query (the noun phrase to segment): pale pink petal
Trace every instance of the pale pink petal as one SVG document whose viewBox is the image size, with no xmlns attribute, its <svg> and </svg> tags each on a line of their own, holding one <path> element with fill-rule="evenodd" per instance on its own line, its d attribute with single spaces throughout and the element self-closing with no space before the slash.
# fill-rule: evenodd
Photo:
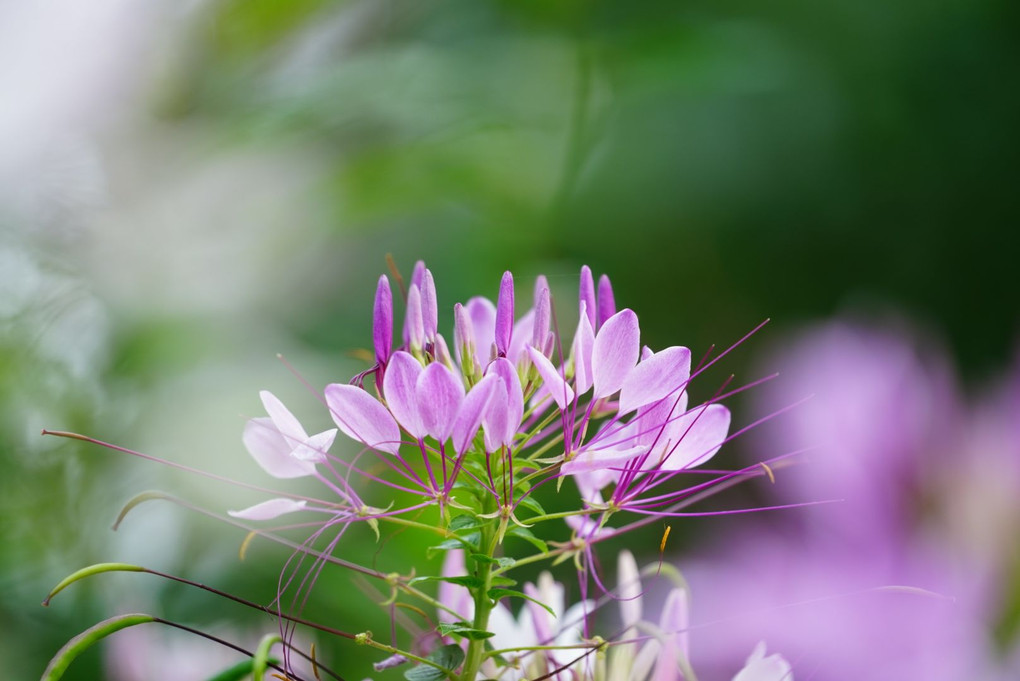
<svg viewBox="0 0 1020 681">
<path fill-rule="evenodd" d="M 621 615 L 622 627 L 627 628 L 635 626 L 642 618 L 642 586 L 636 561 L 630 551 L 622 550 L 618 557 L 618 593 Z"/>
<path fill-rule="evenodd" d="M 496 307 L 489 299 L 482 297 L 474 297 L 467 302 L 465 307 L 473 327 L 473 335 L 476 346 L 479 361 L 484 365 L 489 359 L 495 335 Z"/>
<path fill-rule="evenodd" d="M 397 423 L 386 408 L 363 389 L 347 384 L 329 384 L 325 390 L 325 397 L 332 417 L 342 432 L 354 439 L 374 449 L 397 455 L 400 444 L 400 431 Z"/>
<path fill-rule="evenodd" d="M 571 355 L 574 363 L 574 376 L 576 393 L 580 395 L 585 393 L 592 385 L 592 355 L 595 335 L 588 316 L 585 311 L 586 303 L 582 300 L 580 318 L 573 342 Z"/>
<path fill-rule="evenodd" d="M 507 393 L 505 431 L 500 437 L 504 443 L 509 445 L 521 423 L 524 411 L 523 390 L 515 367 L 509 360 L 502 358 L 496 358 L 489 366 L 485 373 L 494 373 L 502 378 Z"/>
<path fill-rule="evenodd" d="M 633 370 L 628 373 L 623 381 L 619 401 L 619 413 L 623 415 L 641 407 L 658 401 L 670 396 L 676 397 L 690 379 L 691 351 L 685 347 L 673 346 L 652 355 L 638 364 Z"/>
<path fill-rule="evenodd" d="M 271 392 L 264 390 L 259 393 L 267 413 L 281 434 L 291 442 L 291 448 L 307 439 L 307 434 L 297 419 Z"/>
<path fill-rule="evenodd" d="M 629 461 L 635 457 L 647 452 L 648 448 L 644 446 L 597 449 L 588 449 L 580 452 L 572 459 L 562 464 L 561 473 L 567 475 L 574 475 L 579 473 L 600 471 L 612 468 L 621 468 Z"/>
<path fill-rule="evenodd" d="M 791 666 L 781 655 L 776 653 L 766 656 L 766 647 L 765 642 L 761 641 L 756 646 L 747 660 L 744 668 L 733 677 L 733 681 L 794 681 Z"/>
<path fill-rule="evenodd" d="M 592 352 L 592 376 L 595 389 L 594 395 L 596 399 L 610 396 L 619 390 L 628 374 L 633 370 L 638 359 L 640 347 L 639 342 L 639 328 L 637 315 L 631 309 L 624 309 L 606 321 L 595 337 Z"/>
<path fill-rule="evenodd" d="M 441 443 L 445 442 L 451 435 L 458 412 L 465 395 L 463 384 L 445 365 L 433 361 L 419 376 L 417 380 L 416 393 L 422 426 L 425 432 Z"/>
<path fill-rule="evenodd" d="M 482 422 L 486 450 L 490 452 L 496 451 L 503 445 L 508 444 L 506 434 L 508 430 L 509 414 L 508 398 L 505 383 L 501 380 L 497 380 L 492 390 L 492 396 L 488 403 Z"/>
<path fill-rule="evenodd" d="M 282 498 L 268 500 L 239 511 L 228 511 L 228 515 L 237 518 L 260 521 L 273 519 L 282 515 L 302 510 L 306 507 L 306 501 Z"/>
<path fill-rule="evenodd" d="M 664 442 L 672 438 L 675 443 L 677 435 L 676 431 L 679 418 L 687 411 L 688 393 L 685 391 L 677 395 L 673 395 L 656 403 L 639 409 L 637 415 L 627 424 L 634 429 L 636 441 L 641 444 L 651 445 Z"/>
<path fill-rule="evenodd" d="M 534 331 L 535 313 L 534 309 L 530 309 L 519 319 L 515 322 L 512 335 L 507 353 L 507 357 L 512 363 L 517 364 L 523 357 L 525 350 L 525 345 L 531 342 L 533 337 Z"/>
<path fill-rule="evenodd" d="M 660 620 L 660 628 L 666 638 L 663 644 L 662 652 L 658 658 L 652 677 L 652 681 L 675 681 L 681 674 L 680 660 L 687 660 L 687 637 L 686 632 L 688 625 L 687 597 L 685 591 L 680 589 L 672 589 L 668 595 L 665 602 Z"/>
<path fill-rule="evenodd" d="M 562 410 L 573 401 L 574 395 L 573 391 L 561 376 L 559 370 L 553 365 L 551 361 L 530 345 L 526 347 L 529 358 L 541 376 L 548 393 Z"/>
<path fill-rule="evenodd" d="M 672 437 L 668 443 L 660 442 L 655 448 L 662 458 L 660 467 L 664 470 L 683 470 L 702 464 L 711 458 L 720 448 L 728 433 L 730 422 L 730 412 L 725 406 L 717 404 L 696 407 L 669 425 Z"/>
<path fill-rule="evenodd" d="M 245 425 L 242 438 L 244 444 L 257 463 L 268 473 L 274 477 L 284 479 L 313 475 L 315 471 L 314 463 L 297 459 L 291 456 L 292 447 L 279 432 L 270 418 L 261 417 L 249 420 Z"/>
<path fill-rule="evenodd" d="M 459 454 L 463 453 L 471 444 L 482 423 L 495 387 L 502 382 L 498 376 L 491 375 L 485 377 L 469 391 L 462 402 L 456 418 L 453 430 L 453 444 L 455 451 Z"/>
<path fill-rule="evenodd" d="M 468 587 L 441 581 L 438 587 L 439 602 L 453 609 L 457 614 L 456 616 L 443 609 L 439 609 L 438 616 L 440 622 L 451 623 L 458 620 L 471 621 L 474 615 L 474 602 Z M 458 549 L 447 550 L 441 573 L 442 577 L 459 577 L 466 574 L 463 551 Z"/>
<path fill-rule="evenodd" d="M 419 412 L 416 390 L 417 381 L 423 370 L 419 361 L 407 352 L 399 351 L 392 355 L 383 380 L 383 394 L 390 411 L 399 424 L 415 438 L 423 437 L 424 433 Z"/>
<path fill-rule="evenodd" d="M 424 346 L 425 338 L 425 331 L 422 306 L 421 293 L 418 287 L 412 284 L 409 288 L 407 298 L 405 327 L 408 335 L 408 345 L 412 348 L 420 349 Z"/>
<path fill-rule="evenodd" d="M 337 429 L 333 428 L 309 437 L 305 442 L 300 444 L 292 450 L 291 456 L 302 461 L 309 461 L 313 463 L 321 463 L 325 462 L 327 458 L 326 453 L 329 449 L 334 441 Z"/>
</svg>

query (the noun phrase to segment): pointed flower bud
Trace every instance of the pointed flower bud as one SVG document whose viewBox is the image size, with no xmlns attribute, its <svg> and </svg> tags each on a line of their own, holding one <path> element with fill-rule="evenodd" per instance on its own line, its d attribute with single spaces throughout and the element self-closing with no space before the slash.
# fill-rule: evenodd
<svg viewBox="0 0 1020 681">
<path fill-rule="evenodd" d="M 550 330 L 551 316 L 551 308 L 550 293 L 547 286 L 537 293 L 534 314 L 534 322 L 532 340 L 532 346 L 540 352 L 545 353 Z M 544 280 L 544 276 L 540 278 Z"/>
<path fill-rule="evenodd" d="M 407 308 L 405 322 L 405 329 L 407 330 L 409 347 L 413 353 L 419 353 L 424 346 L 425 335 L 422 308 L 421 296 L 419 288 L 413 284 L 409 287 L 407 301 Z"/>
<path fill-rule="evenodd" d="M 467 309 L 458 302 L 454 307 L 454 352 L 465 376 L 473 376 L 480 368 L 477 363 L 477 352 L 474 334 L 474 326 Z"/>
<path fill-rule="evenodd" d="M 614 296 L 611 284 L 607 275 L 603 274 L 599 279 L 598 285 L 597 314 L 597 328 L 599 328 L 611 317 L 616 313 L 616 308 Z"/>
<path fill-rule="evenodd" d="M 373 312 L 373 342 L 377 361 L 379 365 L 384 366 L 388 360 L 392 349 L 393 308 L 392 293 L 388 279 L 385 275 L 381 275 L 378 282 Z"/>
<path fill-rule="evenodd" d="M 581 308 L 588 317 L 589 324 L 593 330 L 598 330 L 597 319 L 597 311 L 595 289 L 592 272 L 588 266 L 584 265 L 581 269 L 579 292 L 579 306 L 583 304 Z"/>
<path fill-rule="evenodd" d="M 408 285 L 408 289 L 413 286 L 418 288 L 420 295 L 424 280 L 425 264 L 420 260 L 415 263 Z M 405 321 L 402 332 L 402 338 L 404 346 L 407 347 L 410 341 L 410 320 L 409 316 L 405 316 Z M 410 304 L 410 291 L 408 291 L 406 303 Z"/>
<path fill-rule="evenodd" d="M 431 271 L 425 268 L 423 279 L 423 283 L 420 289 L 423 325 L 424 329 L 424 337 L 426 342 L 433 343 L 437 333 L 438 325 L 438 313 L 436 289 Z"/>
<path fill-rule="evenodd" d="M 505 357 L 510 346 L 514 320 L 514 299 L 513 278 L 510 271 L 506 271 L 502 278 L 496 309 L 495 334 L 495 343 L 498 356 Z"/>
</svg>

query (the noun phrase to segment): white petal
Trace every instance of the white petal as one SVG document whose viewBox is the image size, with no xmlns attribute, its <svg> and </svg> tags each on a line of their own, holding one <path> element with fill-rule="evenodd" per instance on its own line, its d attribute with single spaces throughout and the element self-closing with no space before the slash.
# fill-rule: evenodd
<svg viewBox="0 0 1020 681">
<path fill-rule="evenodd" d="M 314 462 L 301 460 L 291 456 L 292 446 L 279 432 L 271 418 L 262 417 L 249 420 L 245 425 L 242 437 L 243 443 L 257 463 L 268 473 L 274 477 L 284 479 L 313 475 L 315 471 Z"/>
<path fill-rule="evenodd" d="M 264 390 L 260 392 L 260 397 L 267 413 L 281 434 L 292 441 L 292 447 L 307 439 L 307 434 L 297 419 L 271 392 Z"/>
<path fill-rule="evenodd" d="M 228 511 L 229 516 L 249 520 L 270 520 L 282 515 L 302 510 L 306 507 L 306 501 L 281 498 L 268 500 L 239 511 Z"/>
</svg>

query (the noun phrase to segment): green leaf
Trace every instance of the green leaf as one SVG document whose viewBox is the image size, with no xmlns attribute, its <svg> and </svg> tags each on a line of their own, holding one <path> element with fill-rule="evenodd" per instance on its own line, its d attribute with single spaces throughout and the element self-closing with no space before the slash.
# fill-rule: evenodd
<svg viewBox="0 0 1020 681">
<path fill-rule="evenodd" d="M 477 551 L 481 538 L 481 534 L 476 532 L 460 537 L 453 537 L 442 542 L 427 549 L 427 553 L 430 558 L 436 551 L 458 549 L 465 549 L 471 551 Z"/>
<path fill-rule="evenodd" d="M 440 635 L 445 636 L 451 635 L 458 636 L 472 640 L 482 640 L 494 636 L 494 633 L 473 628 L 467 622 L 459 622 L 455 623 L 441 623 L 436 627 Z"/>
<path fill-rule="evenodd" d="M 251 675 L 253 670 L 254 660 L 249 658 L 209 678 L 208 681 L 240 681 Z M 277 658 L 270 658 L 269 662 L 277 665 L 281 663 Z"/>
<path fill-rule="evenodd" d="M 456 643 L 439 647 L 426 658 L 445 669 L 440 669 L 427 665 L 420 665 L 405 672 L 404 676 L 407 681 L 439 681 L 447 677 L 461 665 L 465 657 L 464 651 Z"/>
<path fill-rule="evenodd" d="M 534 535 L 531 531 L 526 528 L 515 525 L 506 531 L 506 535 L 517 537 L 529 542 L 537 548 L 543 553 L 548 552 L 548 547 L 546 543 Z"/>
<path fill-rule="evenodd" d="M 267 634 L 261 639 L 252 659 L 252 677 L 253 681 L 263 681 L 264 675 L 269 663 L 269 654 L 273 645 L 282 642 L 282 638 L 277 634 Z"/>
<path fill-rule="evenodd" d="M 431 581 L 441 581 L 459 585 L 469 588 L 477 588 L 483 586 L 483 581 L 477 577 L 469 575 L 450 577 L 436 576 L 422 576 L 416 577 L 408 581 L 408 585 L 412 585 L 416 583 Z"/>
<path fill-rule="evenodd" d="M 508 557 L 503 557 L 495 558 L 479 553 L 473 553 L 469 556 L 478 563 L 483 564 L 496 564 L 501 568 L 506 569 L 511 567 L 517 563 L 515 559 Z"/>
<path fill-rule="evenodd" d="M 112 633 L 128 627 L 156 621 L 155 617 L 144 614 L 127 614 L 110 618 L 97 624 L 74 637 L 63 646 L 52 659 L 41 677 L 41 681 L 55 681 L 61 678 L 73 660 L 83 652 L 99 641 Z"/>
<path fill-rule="evenodd" d="M 519 500 L 519 504 L 535 513 L 535 515 L 546 515 L 546 511 L 533 495 L 529 495 Z"/>
<path fill-rule="evenodd" d="M 533 602 L 542 607 L 554 617 L 556 616 L 554 612 L 550 607 L 538 600 L 529 596 L 523 592 L 502 588 L 492 588 L 486 593 L 491 600 L 496 601 L 506 597 L 512 597 L 523 598 Z"/>
<path fill-rule="evenodd" d="M 490 578 L 490 586 L 495 587 L 502 587 L 513 586 L 519 583 L 515 580 L 501 575 L 495 575 Z"/>
<path fill-rule="evenodd" d="M 58 593 L 71 584 L 83 578 L 107 572 L 121 571 L 136 572 L 147 572 L 147 569 L 139 566 L 123 563 L 99 563 L 81 569 L 73 573 L 65 578 L 54 587 L 43 601 L 43 605 L 47 606 L 52 598 Z"/>
<path fill-rule="evenodd" d="M 480 527 L 484 524 L 482 520 L 470 515 L 463 514 L 455 517 L 451 520 L 448 529 L 455 533 L 465 529 L 471 529 Z"/>
</svg>

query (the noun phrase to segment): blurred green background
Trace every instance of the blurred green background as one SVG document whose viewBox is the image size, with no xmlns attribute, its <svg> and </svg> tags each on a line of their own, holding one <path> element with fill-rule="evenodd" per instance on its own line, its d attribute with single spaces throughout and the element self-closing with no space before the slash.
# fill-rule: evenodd
<svg viewBox="0 0 1020 681">
<path fill-rule="evenodd" d="M 187 575 L 265 601 L 272 596 L 284 551 L 257 544 L 239 570 L 240 531 L 159 502 L 140 507 L 116 535 L 107 529 L 125 499 L 141 489 L 162 488 L 219 511 L 259 500 L 216 483 L 115 453 L 37 435 L 41 427 L 72 430 L 255 484 L 270 484 L 240 445 L 243 417 L 261 414 L 256 391 L 271 388 L 313 429 L 329 426 L 315 399 L 273 356 L 280 351 L 316 386 L 344 380 L 364 368 L 349 352 L 371 345 L 371 293 L 390 252 L 406 274 L 422 258 L 436 275 L 444 330 L 452 326 L 451 304 L 481 293 L 494 298 L 502 270 L 513 269 L 522 301 L 536 273 L 549 275 L 563 328 L 572 329 L 578 268 L 585 263 L 612 276 L 618 303 L 639 312 L 644 341 L 656 348 L 679 342 L 697 351 L 731 343 L 767 316 L 774 320 L 766 336 L 847 309 L 907 314 L 951 350 L 968 381 L 984 381 L 1006 365 L 1020 336 L 1015 197 L 1020 147 L 1018 5 L 994 0 L 755 2 L 455 1 L 451 2 L 226 0 L 184 4 L 104 0 L 87 11 L 68 1 L 0 10 L 0 315 L 0 589 L 0 653 L 11 678 L 35 678 L 66 639 L 114 611 L 153 610 L 189 622 L 220 621 L 234 613 L 209 597 L 133 575 L 105 576 L 75 587 L 45 610 L 37 604 L 59 578 L 86 563 L 121 559 Z M 365 600 L 349 595 L 343 576 L 320 583 L 307 612 L 342 628 L 387 630 L 384 616 L 364 624 Z M 757 340 L 734 354 L 720 371 L 747 379 Z M 76 662 L 67 678 L 102 679 L 98 651 Z M 421 548 L 400 538 L 379 559 L 399 563 Z M 350 537 L 369 562 L 376 549 L 361 527 Z"/>
</svg>

